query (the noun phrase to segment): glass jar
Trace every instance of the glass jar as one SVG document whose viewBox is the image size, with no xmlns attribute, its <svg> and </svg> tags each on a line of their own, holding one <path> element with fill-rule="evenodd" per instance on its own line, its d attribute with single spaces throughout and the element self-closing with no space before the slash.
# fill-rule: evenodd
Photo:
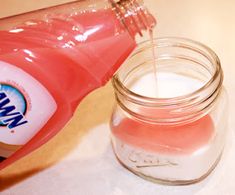
<svg viewBox="0 0 235 195">
<path fill-rule="evenodd" d="M 214 169 L 220 158 L 222 153 L 226 137 L 227 111 L 227 98 L 226 93 L 222 85 L 223 79 L 223 74 L 219 60 L 216 54 L 208 47 L 200 43 L 191 40 L 180 38 L 160 38 L 152 42 L 148 41 L 141 43 L 132 55 L 113 78 L 113 84 L 117 103 L 113 111 L 110 127 L 111 125 L 113 148 L 118 159 L 124 166 L 136 174 L 147 179 L 164 183 L 177 185 L 188 184 L 200 181 L 204 178 Z"/>
</svg>

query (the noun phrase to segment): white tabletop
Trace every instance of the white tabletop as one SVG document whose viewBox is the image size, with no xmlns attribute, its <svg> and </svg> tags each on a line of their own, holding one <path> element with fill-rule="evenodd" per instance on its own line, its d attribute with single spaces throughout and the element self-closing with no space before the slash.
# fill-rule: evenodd
<svg viewBox="0 0 235 195">
<path fill-rule="evenodd" d="M 185 186 L 168 186 L 151 183 L 140 178 L 131 173 L 121 166 L 116 160 L 111 148 L 108 123 L 114 100 L 113 92 L 110 83 L 106 86 L 97 90 L 85 98 L 77 110 L 74 117 L 64 129 L 54 138 L 48 143 L 35 152 L 22 159 L 0 172 L 0 190 L 2 195 L 45 195 L 49 194 L 68 195 L 157 195 L 235 195 L 235 148 L 233 130 L 234 132 L 235 121 L 233 117 L 235 114 L 235 93 L 235 27 L 234 23 L 235 15 L 235 1 L 231 0 L 167 0 L 144 0 L 151 11 L 157 17 L 158 25 L 154 35 L 158 37 L 165 36 L 177 36 L 189 38 L 202 42 L 212 48 L 218 55 L 221 61 L 225 76 L 224 84 L 227 89 L 230 101 L 230 108 L 229 135 L 224 154 L 219 164 L 209 177 L 197 184 Z M 8 4 L 4 2 L 4 15 L 9 15 L 18 11 L 12 8 L 16 4 L 9 4 L 15 1 L 11 0 Z M 27 0 L 25 5 L 32 4 L 31 7 L 35 8 L 32 0 Z M 48 5 L 53 1 L 49 1 Z"/>
</svg>

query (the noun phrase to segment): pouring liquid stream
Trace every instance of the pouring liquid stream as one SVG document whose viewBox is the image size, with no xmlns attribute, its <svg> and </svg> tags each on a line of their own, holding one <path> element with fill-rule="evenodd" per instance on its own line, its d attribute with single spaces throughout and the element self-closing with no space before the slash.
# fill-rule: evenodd
<svg viewBox="0 0 235 195">
<path fill-rule="evenodd" d="M 154 88 L 155 89 L 154 92 L 154 96 L 157 98 L 159 94 L 158 87 L 157 69 L 157 63 L 156 58 L 157 60 L 157 55 L 154 44 L 153 30 L 152 27 L 149 31 L 149 35 L 151 43 L 152 49 L 152 53 L 153 65 L 153 69 L 154 85 L 155 85 Z"/>
</svg>

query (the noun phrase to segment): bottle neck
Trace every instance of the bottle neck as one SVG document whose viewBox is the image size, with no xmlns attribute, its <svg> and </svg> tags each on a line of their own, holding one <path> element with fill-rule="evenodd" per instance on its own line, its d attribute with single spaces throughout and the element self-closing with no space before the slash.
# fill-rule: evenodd
<svg viewBox="0 0 235 195">
<path fill-rule="evenodd" d="M 144 6 L 142 1 L 140 2 L 136 0 L 119 0 L 117 1 L 113 0 L 109 0 L 112 5 L 113 9 L 116 13 L 117 17 L 128 31 L 131 36 L 133 37 L 137 34 L 138 34 L 143 37 L 142 31 L 145 31 L 150 30 L 156 25 L 156 21 L 154 17 L 150 14 L 146 7 Z"/>
</svg>

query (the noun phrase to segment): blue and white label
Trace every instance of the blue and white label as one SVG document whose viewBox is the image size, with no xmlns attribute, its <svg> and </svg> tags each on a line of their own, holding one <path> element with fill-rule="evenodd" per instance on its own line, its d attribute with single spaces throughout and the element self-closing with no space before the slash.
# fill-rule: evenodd
<svg viewBox="0 0 235 195">
<path fill-rule="evenodd" d="M 28 122 L 24 116 L 26 114 L 27 108 L 27 103 L 25 98 L 23 94 L 17 89 L 12 86 L 5 84 L 0 84 L 0 127 L 2 126 L 6 126 L 10 129 L 13 129 L 19 126 L 24 125 Z"/>
<path fill-rule="evenodd" d="M 21 69 L 10 64 L 0 61 L 0 143 L 10 145 L 24 145 L 28 141 L 44 126 L 54 113 L 57 108 L 56 102 L 46 88 L 34 78 L 30 75 Z"/>
</svg>

